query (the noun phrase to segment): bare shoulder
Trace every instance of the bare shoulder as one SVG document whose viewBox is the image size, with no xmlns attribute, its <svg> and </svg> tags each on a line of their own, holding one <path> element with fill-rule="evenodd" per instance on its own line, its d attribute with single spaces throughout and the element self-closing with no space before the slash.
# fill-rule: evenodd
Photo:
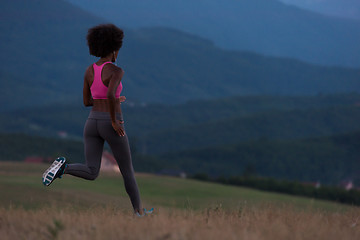
<svg viewBox="0 0 360 240">
<path fill-rule="evenodd" d="M 122 78 L 122 77 L 124 74 L 124 70 L 120 67 L 117 66 L 113 64 L 107 64 L 109 68 L 109 69 L 112 73 L 113 76 Z"/>
<path fill-rule="evenodd" d="M 93 65 L 89 65 L 86 69 L 85 72 L 85 76 L 92 76 L 93 74 L 93 70 L 94 72 L 93 67 Z"/>
<path fill-rule="evenodd" d="M 89 72 L 93 72 L 93 64 L 89 65 L 86 69 L 86 72 L 91 71 Z"/>
</svg>

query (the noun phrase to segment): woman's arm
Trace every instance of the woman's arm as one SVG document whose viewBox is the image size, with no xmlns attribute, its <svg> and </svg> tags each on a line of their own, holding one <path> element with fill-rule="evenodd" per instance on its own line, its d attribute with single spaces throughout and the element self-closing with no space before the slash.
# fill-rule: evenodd
<svg viewBox="0 0 360 240">
<path fill-rule="evenodd" d="M 123 76 L 124 72 L 121 68 L 117 68 L 114 70 L 109 82 L 107 94 L 107 96 L 109 107 L 110 116 L 111 116 L 112 125 L 114 129 L 120 136 L 124 136 L 125 134 L 123 129 L 120 124 L 120 121 L 116 120 L 116 109 L 115 111 L 116 105 L 116 101 L 117 101 L 116 97 L 116 93 L 117 87 L 118 87 Z"/>
<path fill-rule="evenodd" d="M 83 93 L 83 100 L 84 106 L 88 107 L 89 106 L 93 106 L 93 100 L 91 94 L 90 86 L 89 84 L 89 80 L 91 77 L 91 70 L 89 66 L 88 68 L 85 72 L 84 80 Z"/>
</svg>

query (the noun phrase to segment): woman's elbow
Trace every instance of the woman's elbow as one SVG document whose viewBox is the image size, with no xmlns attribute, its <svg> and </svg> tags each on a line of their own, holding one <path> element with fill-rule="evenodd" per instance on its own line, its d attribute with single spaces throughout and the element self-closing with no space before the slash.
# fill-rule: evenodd
<svg viewBox="0 0 360 240">
<path fill-rule="evenodd" d="M 85 107 L 88 107 L 93 105 L 91 101 L 87 100 L 84 100 L 83 103 Z"/>
<path fill-rule="evenodd" d="M 111 93 L 107 93 L 107 95 L 106 95 L 108 100 L 115 100 L 116 99 L 115 94 Z"/>
</svg>

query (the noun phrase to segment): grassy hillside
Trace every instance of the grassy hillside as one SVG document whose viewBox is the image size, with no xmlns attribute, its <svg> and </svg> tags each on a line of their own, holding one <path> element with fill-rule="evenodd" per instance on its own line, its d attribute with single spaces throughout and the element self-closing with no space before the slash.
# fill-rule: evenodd
<svg viewBox="0 0 360 240">
<path fill-rule="evenodd" d="M 349 239 L 358 239 L 360 235 L 358 222 L 359 208 L 316 200 L 269 193 L 242 188 L 224 186 L 217 184 L 211 184 L 189 180 L 138 174 L 137 178 L 143 201 L 145 207 L 155 207 L 155 213 L 140 219 L 133 215 L 128 197 L 126 195 L 120 175 L 103 174 L 95 181 L 87 181 L 67 176 L 55 182 L 49 187 L 43 187 L 40 181 L 42 172 L 48 166 L 7 163 L 1 162 L 0 167 L 0 211 L 1 221 L 0 232 L 2 240 L 19 239 L 111 239 L 194 239 L 239 239 L 239 235 L 247 239 L 290 239 L 295 238 L 309 240 L 314 238 L 322 240 Z"/>
<path fill-rule="evenodd" d="M 65 175 L 63 179 L 57 180 L 49 187 L 44 187 L 41 182 L 41 175 L 48 165 L 28 164 L 20 163 L 0 162 L 0 186 L 1 192 L 7 192 L 0 197 L 0 207 L 7 207 L 11 206 L 15 207 L 36 208 L 58 204 L 63 201 L 65 206 L 75 206 L 79 208 L 86 208 L 93 205 L 104 206 L 110 204 L 123 208 L 130 208 L 131 205 L 124 188 L 122 179 L 120 174 L 111 174 L 101 173 L 99 178 L 95 181 L 88 181 Z M 244 205 L 252 206 L 261 204 L 290 205 L 303 209 L 318 209 L 335 211 L 352 209 L 350 206 L 336 204 L 336 203 L 271 193 L 244 188 L 227 186 L 184 179 L 143 174 L 138 174 L 137 179 L 143 201 L 145 207 L 168 208 L 188 209 L 201 210 L 221 205 L 225 209 L 235 209 Z"/>
<path fill-rule="evenodd" d="M 360 183 L 359 172 L 360 167 L 358 159 L 360 155 L 359 132 L 348 134 L 337 135 L 326 137 L 309 138 L 294 140 L 275 140 L 263 139 L 230 144 L 222 144 L 209 147 L 195 147 L 181 151 L 172 151 L 162 154 L 141 154 L 135 141 L 130 137 L 131 148 L 135 167 L 138 171 L 156 173 L 166 170 L 173 170 L 184 171 L 190 175 L 201 173 L 208 174 L 211 178 L 235 176 L 240 176 L 247 173 L 250 169 L 252 175 L 256 176 L 269 177 L 306 182 L 315 182 L 319 181 L 323 184 L 337 185 L 343 180 L 352 180 L 357 187 Z M 12 160 L 21 161 L 30 156 L 37 156 L 55 158 L 59 156 L 64 156 L 71 162 L 84 162 L 83 145 L 82 141 L 43 138 L 23 135 L 0 134 L 0 161 Z"/>
<path fill-rule="evenodd" d="M 126 72 L 123 80 L 124 88 L 123 94 L 133 101 L 144 102 L 178 103 L 193 99 L 211 99 L 236 95 L 272 94 L 277 95 L 292 95 L 360 91 L 358 78 L 360 70 L 336 67 L 321 67 L 289 59 L 267 57 L 247 52 L 226 51 L 215 46 L 208 40 L 176 30 L 164 28 L 149 28 L 133 30 L 125 28 L 124 45 L 120 52 L 118 63 Z M 0 41 L 7 44 L 0 45 L 1 54 L 0 59 L 3 63 L 0 67 L 0 99 L 4 104 L 0 111 L 43 105 L 55 102 L 72 103 L 81 99 L 83 76 L 84 69 L 96 59 L 89 57 L 85 36 L 90 26 L 108 21 L 92 15 L 64 1 L 30 0 L 15 0 L 5 2 L 0 11 Z"/>
</svg>

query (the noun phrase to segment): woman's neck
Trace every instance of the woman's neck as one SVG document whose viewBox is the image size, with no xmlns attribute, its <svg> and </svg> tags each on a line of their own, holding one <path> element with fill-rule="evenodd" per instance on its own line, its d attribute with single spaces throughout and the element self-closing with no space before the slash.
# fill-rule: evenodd
<svg viewBox="0 0 360 240">
<path fill-rule="evenodd" d="M 96 62 L 100 64 L 107 62 L 112 62 L 112 59 L 110 58 L 101 58 Z"/>
</svg>

